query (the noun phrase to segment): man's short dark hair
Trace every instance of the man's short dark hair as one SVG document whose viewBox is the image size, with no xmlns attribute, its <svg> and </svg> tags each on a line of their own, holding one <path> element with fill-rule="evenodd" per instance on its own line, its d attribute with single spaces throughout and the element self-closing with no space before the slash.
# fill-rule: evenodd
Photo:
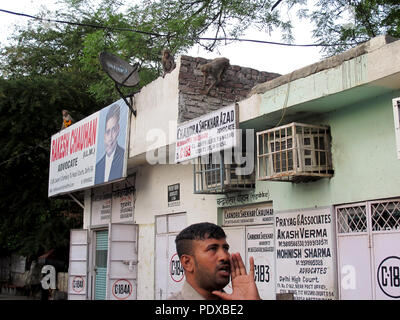
<svg viewBox="0 0 400 320">
<path fill-rule="evenodd" d="M 117 104 L 113 104 L 109 109 L 106 116 L 106 120 L 105 122 L 107 125 L 108 120 L 114 117 L 116 117 L 119 122 L 120 116 L 120 106 Z"/>
<path fill-rule="evenodd" d="M 177 253 L 180 258 L 184 254 L 192 254 L 192 241 L 195 240 L 218 239 L 226 238 L 226 235 L 223 229 L 219 226 L 212 223 L 204 222 L 202 223 L 192 224 L 181 231 L 177 236 L 175 240 Z"/>
</svg>

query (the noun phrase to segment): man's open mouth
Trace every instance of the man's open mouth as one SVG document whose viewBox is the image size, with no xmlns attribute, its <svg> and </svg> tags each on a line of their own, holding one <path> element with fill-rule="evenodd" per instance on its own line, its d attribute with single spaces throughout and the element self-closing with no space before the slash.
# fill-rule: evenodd
<svg viewBox="0 0 400 320">
<path fill-rule="evenodd" d="M 217 268 L 218 273 L 219 273 L 224 276 L 229 276 L 230 274 L 230 266 L 229 264 L 225 264 L 220 266 Z"/>
</svg>

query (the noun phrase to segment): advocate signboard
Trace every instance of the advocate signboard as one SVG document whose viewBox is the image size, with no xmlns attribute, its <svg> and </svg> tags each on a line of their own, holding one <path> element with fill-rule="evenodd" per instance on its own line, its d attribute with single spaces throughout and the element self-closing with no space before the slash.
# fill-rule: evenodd
<svg viewBox="0 0 400 320">
<path fill-rule="evenodd" d="M 117 180 L 126 177 L 128 134 L 128 129 L 129 109 L 121 98 L 112 104 L 63 130 L 52 136 L 51 142 L 48 197 L 83 189 Z"/>
<path fill-rule="evenodd" d="M 335 256 L 335 238 L 333 230 L 334 225 L 330 208 L 320 208 L 316 209 L 304 210 L 286 212 L 282 212 L 275 214 L 275 234 L 276 256 L 276 289 L 277 293 L 293 293 L 296 300 L 333 299 L 337 299 Z"/>
<path fill-rule="evenodd" d="M 274 221 L 273 218 L 274 217 L 272 203 L 268 203 L 264 204 L 258 204 L 241 207 L 231 207 L 223 209 L 223 220 L 222 225 L 225 226 L 255 225 L 272 225 Z"/>
<path fill-rule="evenodd" d="M 239 129 L 237 105 L 231 105 L 197 118 L 181 124 L 177 127 L 176 152 L 175 157 L 175 162 L 180 162 L 196 158 L 205 155 L 237 146 L 237 136 L 236 129 Z"/>
</svg>

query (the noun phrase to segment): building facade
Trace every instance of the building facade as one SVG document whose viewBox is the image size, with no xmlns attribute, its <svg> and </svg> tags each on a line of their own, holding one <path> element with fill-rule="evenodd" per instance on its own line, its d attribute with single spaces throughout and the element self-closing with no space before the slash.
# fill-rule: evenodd
<svg viewBox="0 0 400 320">
<path fill-rule="evenodd" d="M 185 276 L 176 255 L 174 240 L 177 233 L 190 224 L 203 221 L 217 223 L 225 229 L 232 251 L 239 251 L 246 260 L 252 255 L 255 259 L 255 277 L 262 299 L 280 299 L 285 295 L 295 299 L 400 299 L 400 162 L 397 156 L 395 108 L 394 99 L 400 96 L 400 42 L 386 37 L 378 37 L 344 53 L 283 76 L 235 66 L 229 68 L 221 85 L 206 95 L 202 92 L 202 76 L 197 67 L 207 60 L 181 56 L 173 72 L 143 88 L 133 99 L 138 116 L 130 118 L 127 178 L 114 183 L 84 190 L 84 229 L 71 231 L 69 299 L 164 299 L 170 294 L 179 290 Z M 233 186 L 240 164 L 222 162 L 212 165 L 206 164 L 198 167 L 189 161 L 175 163 L 178 126 L 236 103 L 235 116 L 246 139 L 246 162 L 254 169 Z"/>
</svg>

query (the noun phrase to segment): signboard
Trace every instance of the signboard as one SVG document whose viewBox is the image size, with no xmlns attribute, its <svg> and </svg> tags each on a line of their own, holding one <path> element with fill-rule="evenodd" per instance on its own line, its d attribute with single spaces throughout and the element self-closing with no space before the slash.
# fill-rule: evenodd
<svg viewBox="0 0 400 320">
<path fill-rule="evenodd" d="M 175 157 L 175 162 L 181 162 L 219 151 L 231 148 L 237 145 L 237 136 L 236 129 L 239 129 L 237 105 L 231 105 L 197 118 L 181 124 L 177 127 L 176 152 Z"/>
<path fill-rule="evenodd" d="M 396 299 L 400 299 L 400 257 L 394 256 L 389 256 L 384 259 L 380 264 L 378 268 L 377 275 L 377 280 L 379 287 L 384 294 L 388 297 Z"/>
<path fill-rule="evenodd" d="M 181 265 L 180 260 L 177 253 L 174 253 L 170 261 L 170 265 L 169 272 L 171 279 L 175 282 L 180 282 L 183 280 L 184 276 L 184 270 L 182 266 Z"/>
<path fill-rule="evenodd" d="M 121 99 L 116 102 L 65 129 L 52 136 L 51 141 L 48 194 L 49 197 L 78 190 L 113 181 L 126 177 L 127 154 L 126 150 L 128 145 L 128 128 L 129 110 L 125 103 Z"/>
<path fill-rule="evenodd" d="M 375 273 L 372 279 L 375 279 L 374 283 L 375 289 L 375 298 L 379 300 L 385 300 L 389 299 L 400 300 L 400 245 L 392 245 L 400 243 L 400 230 L 392 228 L 391 232 L 379 232 L 373 233 L 373 256 L 374 260 L 373 263 Z M 391 217 L 395 217 L 394 213 Z"/>
<path fill-rule="evenodd" d="M 176 249 L 175 241 L 176 235 L 168 235 L 168 253 L 167 251 L 168 263 L 167 292 L 167 296 L 180 291 L 185 280 L 184 270 L 180 262 Z"/>
<path fill-rule="evenodd" d="M 133 291 L 133 287 L 131 282 L 129 280 L 125 279 L 118 279 L 113 283 L 112 288 L 112 294 L 114 299 L 119 300 L 124 300 L 129 299 Z"/>
<path fill-rule="evenodd" d="M 266 204 L 259 204 L 247 206 L 240 207 L 228 208 L 223 209 L 223 226 L 249 225 L 257 225 L 262 224 L 264 225 L 269 224 L 273 224 L 273 210 L 271 202 Z"/>
<path fill-rule="evenodd" d="M 181 205 L 180 204 L 180 184 L 178 183 L 179 184 L 169 185 L 168 188 L 168 207 L 177 206 Z"/>
<path fill-rule="evenodd" d="M 134 212 L 136 199 L 135 190 L 135 176 L 129 176 L 126 180 L 110 185 L 102 186 L 94 189 L 92 197 L 91 218 L 91 227 L 107 225 L 111 220 L 113 223 L 130 222 L 134 222 Z"/>
<path fill-rule="evenodd" d="M 112 222 L 124 222 L 133 221 L 134 212 L 135 204 L 135 187 L 129 187 L 117 191 L 113 191 L 112 200 Z"/>
<path fill-rule="evenodd" d="M 334 245 L 335 241 L 332 230 L 333 226 L 331 213 L 329 208 L 322 209 L 306 210 L 285 213 L 280 213 L 275 215 L 275 234 L 276 256 L 276 275 L 277 283 L 276 287 L 277 293 L 294 293 L 294 298 L 299 300 L 318 299 L 336 299 L 337 293 L 335 282 L 335 278 L 336 272 L 334 266 Z"/>
<path fill-rule="evenodd" d="M 254 277 L 260 296 L 264 300 L 275 300 L 275 282 L 274 239 L 273 225 L 271 226 L 254 226 L 246 228 L 246 237 L 247 259 L 246 257 L 247 270 L 249 267 L 249 257 L 254 257 Z"/>
<path fill-rule="evenodd" d="M 264 224 L 259 226 L 225 227 L 224 228 L 230 248 L 229 252 L 239 252 L 246 265 L 246 270 L 249 270 L 249 258 L 253 256 L 255 265 L 254 274 L 255 282 L 257 286 L 261 299 L 266 300 L 275 300 L 275 278 L 274 243 L 274 236 L 273 225 L 265 226 Z M 231 282 L 224 288 L 224 292 L 231 293 L 232 291 L 232 287 Z"/>
<path fill-rule="evenodd" d="M 92 209 L 91 220 L 91 226 L 96 226 L 108 224 L 110 222 L 112 210 L 112 197 L 111 186 L 108 186 L 108 188 L 101 189 L 96 191 L 98 192 L 93 193 L 92 202 L 92 206 L 91 211 Z"/>
<path fill-rule="evenodd" d="M 70 287 L 72 288 L 72 292 L 76 294 L 80 294 L 83 292 L 85 292 L 85 278 L 81 276 L 75 276 L 71 278 L 71 283 Z"/>
</svg>

